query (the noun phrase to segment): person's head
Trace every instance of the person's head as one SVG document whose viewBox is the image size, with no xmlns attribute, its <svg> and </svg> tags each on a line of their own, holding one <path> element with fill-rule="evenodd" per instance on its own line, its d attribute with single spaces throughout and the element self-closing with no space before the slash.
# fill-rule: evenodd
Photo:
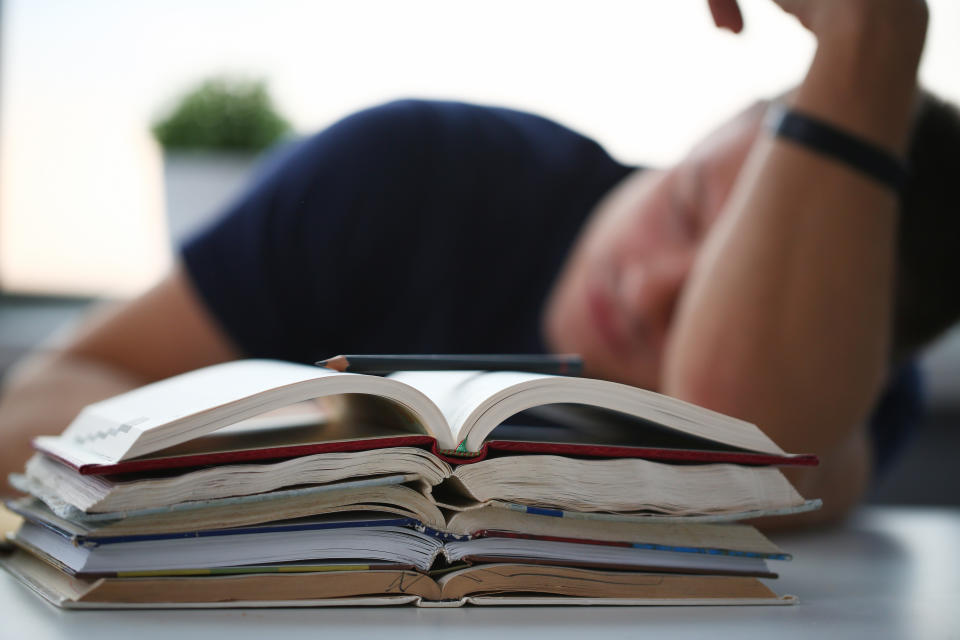
<svg viewBox="0 0 960 640">
<path fill-rule="evenodd" d="M 544 333 L 552 349 L 582 354 L 589 374 L 648 388 L 657 388 L 662 356 L 676 302 L 697 253 L 721 209 L 757 133 L 766 105 L 759 102 L 713 132 L 677 165 L 668 170 L 642 170 L 628 177 L 597 204 L 553 288 L 544 315 Z"/>
<path fill-rule="evenodd" d="M 761 125 L 766 105 L 758 103 L 715 131 L 677 166 L 665 171 L 644 171 L 627 178 L 596 207 L 556 282 L 544 314 L 544 332 L 552 349 L 583 354 L 589 374 L 654 389 L 658 388 L 663 355 L 675 308 L 695 257 L 721 211 Z M 899 352 L 925 343 L 960 317 L 960 294 L 954 293 L 960 271 L 960 223 L 960 192 L 953 186 L 954 176 L 960 175 L 960 118 L 953 108 L 925 93 L 918 113 L 909 161 L 912 171 L 902 204 L 895 343 Z M 952 263 L 954 278 L 941 270 Z"/>
</svg>

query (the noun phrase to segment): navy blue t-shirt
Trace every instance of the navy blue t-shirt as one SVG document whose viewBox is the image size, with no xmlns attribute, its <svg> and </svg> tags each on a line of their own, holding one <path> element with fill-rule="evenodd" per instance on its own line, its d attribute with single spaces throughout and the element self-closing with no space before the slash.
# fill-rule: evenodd
<svg viewBox="0 0 960 640">
<path fill-rule="evenodd" d="M 614 161 L 597 143 L 546 119 L 510 110 L 453 103 L 402 101 L 359 112 L 285 152 L 218 222 L 188 243 L 182 253 L 194 283 L 224 329 L 247 355 L 307 362 L 338 353 L 542 352 L 539 327 L 544 298 L 586 216 L 599 198 L 632 170 Z"/>
<path fill-rule="evenodd" d="M 548 292 L 586 218 L 600 198 L 634 169 L 616 162 L 594 141 L 541 117 L 505 109 L 444 102 L 399 101 L 358 113 L 272 157 L 250 189 L 211 226 L 183 247 L 183 260 L 200 295 L 233 342 L 248 356 L 307 362 L 341 353 L 537 353 L 546 349 L 541 336 L 541 314 Z M 908 372 L 884 402 L 894 403 L 873 418 L 884 461 L 911 419 L 905 408 L 916 404 L 915 376 Z"/>
</svg>

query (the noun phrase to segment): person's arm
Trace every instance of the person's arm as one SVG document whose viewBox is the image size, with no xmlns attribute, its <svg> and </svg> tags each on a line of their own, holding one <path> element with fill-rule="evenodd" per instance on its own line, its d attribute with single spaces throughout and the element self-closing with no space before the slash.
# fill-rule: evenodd
<svg viewBox="0 0 960 640">
<path fill-rule="evenodd" d="M 0 431 L 4 444 L 0 449 L 0 477 L 21 469 L 31 452 L 30 441 L 34 436 L 59 434 L 83 406 L 149 382 L 203 366 L 238 358 L 239 354 L 208 314 L 194 292 L 185 271 L 179 267 L 157 286 L 132 301 L 96 311 L 87 318 L 62 348 L 49 348 L 34 354 L 10 371 L 0 392 Z"/>
<path fill-rule="evenodd" d="M 824 497 L 824 519 L 843 513 L 863 493 L 870 471 L 868 439 L 863 424 L 884 380 L 890 349 L 897 204 L 896 193 L 848 166 L 793 143 L 762 133 L 753 147 L 725 208 L 696 262 L 678 308 L 665 360 L 664 392 L 755 422 L 786 450 L 811 451 L 822 457 L 818 471 L 793 475 L 802 493 Z M 779 1 L 819 38 L 817 52 L 804 81 L 786 101 L 792 108 L 813 115 L 902 157 L 909 134 L 916 89 L 916 70 L 924 39 L 927 14 L 923 2 L 884 0 L 828 2 Z"/>
</svg>

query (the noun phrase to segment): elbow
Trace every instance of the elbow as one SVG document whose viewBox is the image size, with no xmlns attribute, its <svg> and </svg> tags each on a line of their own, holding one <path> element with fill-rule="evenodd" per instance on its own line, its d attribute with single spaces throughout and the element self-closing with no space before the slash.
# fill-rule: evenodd
<svg viewBox="0 0 960 640">
<path fill-rule="evenodd" d="M 832 376 L 823 376 L 821 368 L 805 368 L 800 364 L 784 367 L 772 362 L 730 358 L 704 358 L 678 366 L 665 366 L 661 389 L 668 395 L 756 424 L 775 442 L 787 451 L 824 455 L 842 445 L 860 425 L 865 423 L 884 382 L 884 370 L 880 367 Z"/>
<path fill-rule="evenodd" d="M 784 473 L 800 494 L 808 498 L 822 498 L 823 506 L 820 510 L 784 517 L 763 518 L 753 523 L 764 530 L 775 530 L 832 526 L 842 522 L 861 502 L 869 490 L 874 473 L 871 443 L 865 427 L 856 430 L 847 440 L 833 450 L 821 456 L 820 466 L 812 468 L 799 468 L 783 469 Z"/>
</svg>

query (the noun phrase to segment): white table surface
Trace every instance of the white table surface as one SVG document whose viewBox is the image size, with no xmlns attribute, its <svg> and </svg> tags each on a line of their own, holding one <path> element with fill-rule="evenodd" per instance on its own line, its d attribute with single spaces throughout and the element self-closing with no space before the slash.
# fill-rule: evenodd
<svg viewBox="0 0 960 640">
<path fill-rule="evenodd" d="M 351 640 L 358 638 L 444 638 L 448 640 L 550 637 L 555 638 L 762 638 L 772 640 L 797 637 L 848 638 L 960 638 L 960 509 L 867 508 L 860 511 L 843 526 L 829 531 L 773 536 L 795 559 L 791 562 L 773 562 L 782 577 L 770 583 L 778 593 L 799 595 L 800 605 L 777 607 L 636 607 L 547 608 L 469 607 L 454 609 L 379 608 L 122 611 L 63 611 L 50 606 L 0 570 L 0 638 L 48 639 L 83 638 L 138 640 L 179 640 L 187 638 L 281 640 L 332 638 Z"/>
</svg>

